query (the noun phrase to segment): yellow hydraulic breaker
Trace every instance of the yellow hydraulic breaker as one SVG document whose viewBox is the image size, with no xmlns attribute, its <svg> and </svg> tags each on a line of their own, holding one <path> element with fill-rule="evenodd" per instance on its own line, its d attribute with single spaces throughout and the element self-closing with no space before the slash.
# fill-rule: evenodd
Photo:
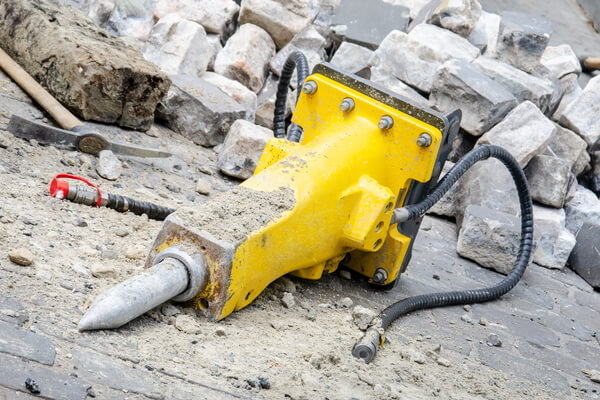
<svg viewBox="0 0 600 400">
<path fill-rule="evenodd" d="M 203 256 L 208 270 L 207 286 L 193 300 L 210 319 L 219 320 L 249 304 L 274 280 L 289 273 L 302 278 L 319 279 L 323 274 L 335 271 L 340 263 L 368 277 L 373 284 L 388 285 L 394 282 L 410 258 L 411 248 L 419 222 L 406 226 L 390 225 L 393 210 L 402 205 L 418 201 L 437 180 L 459 125 L 460 113 L 446 116 L 418 106 L 365 80 L 325 64 L 317 66 L 304 83 L 309 87 L 299 98 L 292 120 L 304 129 L 302 144 L 273 137 L 267 144 L 254 175 L 237 188 L 199 207 L 180 209 L 168 217 L 157 237 L 146 264 L 153 265 L 155 256 L 172 246 Z"/>
<path fill-rule="evenodd" d="M 168 299 L 193 302 L 210 319 L 219 320 L 251 303 L 271 282 L 288 273 L 307 279 L 319 279 L 323 274 L 335 271 L 341 263 L 368 278 L 375 285 L 388 286 L 394 283 L 409 261 L 420 218 L 398 224 L 392 223 L 393 209 L 420 201 L 437 180 L 460 124 L 460 111 L 445 115 L 419 106 L 366 80 L 323 63 L 305 80 L 292 121 L 303 129 L 302 144 L 275 137 L 268 142 L 253 176 L 237 187 L 200 206 L 181 208 L 167 217 L 152 247 L 146 263 L 147 275 L 134 278 L 102 294 L 94 303 L 79 325 L 80 329 L 110 328 L 119 326 Z"/>
</svg>

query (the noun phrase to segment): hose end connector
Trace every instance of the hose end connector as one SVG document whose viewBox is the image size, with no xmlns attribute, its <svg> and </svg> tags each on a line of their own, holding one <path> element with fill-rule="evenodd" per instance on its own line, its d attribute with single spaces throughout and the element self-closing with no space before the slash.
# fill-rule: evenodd
<svg viewBox="0 0 600 400">
<path fill-rule="evenodd" d="M 410 213 L 408 209 L 404 207 L 400 208 L 398 208 L 393 211 L 392 223 L 400 223 L 408 221 L 410 218 Z"/>
<path fill-rule="evenodd" d="M 374 327 L 372 327 L 367 330 L 365 334 L 355 345 L 352 351 L 352 355 L 357 358 L 361 359 L 367 364 L 371 362 L 375 356 L 377 352 L 381 338 L 379 330 Z"/>
</svg>

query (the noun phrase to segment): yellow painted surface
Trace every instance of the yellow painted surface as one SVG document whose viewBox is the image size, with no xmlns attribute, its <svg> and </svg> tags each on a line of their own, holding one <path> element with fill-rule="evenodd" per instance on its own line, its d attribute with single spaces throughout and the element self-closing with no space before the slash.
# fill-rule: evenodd
<svg viewBox="0 0 600 400">
<path fill-rule="evenodd" d="M 352 252 L 350 267 L 370 277 L 378 266 L 388 270 L 388 283 L 396 278 L 410 241 L 389 224 L 394 207 L 402 204 L 411 180 L 425 182 L 430 179 L 442 138 L 442 133 L 436 128 L 340 84 L 317 73 L 307 79 L 318 82 L 318 91 L 312 95 L 301 94 L 292 120 L 304 128 L 303 144 L 290 143 L 280 139 L 273 139 L 267 144 L 255 174 L 241 185 L 260 191 L 270 191 L 288 188 L 294 192 L 295 207 L 249 236 L 235 251 L 230 277 L 227 300 L 218 319 L 248 305 L 269 283 L 287 273 L 293 273 L 304 278 L 319 279 L 324 271 L 332 272 L 347 252 Z M 434 139 L 430 147 L 424 148 L 416 146 L 417 137 L 425 131 Z M 351 97 L 355 102 L 354 110 L 344 114 L 338 106 L 345 97 Z M 379 129 L 377 125 L 383 114 L 394 118 L 394 126 L 388 130 Z"/>
</svg>

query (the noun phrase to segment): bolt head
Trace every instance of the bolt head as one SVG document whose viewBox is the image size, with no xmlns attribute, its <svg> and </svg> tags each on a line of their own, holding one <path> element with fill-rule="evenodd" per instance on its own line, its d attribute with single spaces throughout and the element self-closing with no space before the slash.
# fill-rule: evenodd
<svg viewBox="0 0 600 400">
<path fill-rule="evenodd" d="M 387 271 L 381 268 L 378 268 L 375 272 L 372 279 L 374 283 L 382 283 L 386 281 L 387 279 Z"/>
<path fill-rule="evenodd" d="M 344 98 L 340 105 L 340 110 L 343 112 L 349 112 L 353 110 L 355 106 L 355 103 L 353 99 L 349 98 Z"/>
<path fill-rule="evenodd" d="M 304 83 L 302 90 L 305 94 L 309 94 L 310 95 L 316 93 L 318 86 L 316 82 L 311 80 Z"/>
<path fill-rule="evenodd" d="M 378 124 L 378 127 L 381 129 L 387 130 L 393 127 L 394 121 L 392 117 L 386 115 L 386 116 L 381 117 L 381 118 Z"/>
<path fill-rule="evenodd" d="M 417 139 L 417 145 L 420 147 L 428 147 L 431 145 L 432 141 L 432 137 L 427 133 L 422 133 Z"/>
</svg>

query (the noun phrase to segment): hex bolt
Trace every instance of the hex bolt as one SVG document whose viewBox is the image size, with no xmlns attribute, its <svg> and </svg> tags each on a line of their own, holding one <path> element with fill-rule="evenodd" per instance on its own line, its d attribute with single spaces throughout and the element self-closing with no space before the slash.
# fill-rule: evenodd
<svg viewBox="0 0 600 400">
<path fill-rule="evenodd" d="M 382 268 L 377 268 L 373 276 L 372 280 L 376 283 L 382 283 L 386 281 L 388 277 L 387 271 Z"/>
<path fill-rule="evenodd" d="M 317 92 L 318 86 L 316 82 L 311 80 L 306 82 L 305 82 L 302 88 L 302 91 L 306 94 L 311 95 Z"/>
<path fill-rule="evenodd" d="M 417 138 L 417 142 L 416 142 L 419 147 L 428 147 L 431 145 L 432 141 L 432 137 L 427 133 L 423 133 Z"/>
<path fill-rule="evenodd" d="M 379 121 L 378 126 L 380 129 L 387 130 L 393 127 L 394 122 L 393 118 L 387 115 L 384 115 Z"/>
<path fill-rule="evenodd" d="M 353 99 L 351 98 L 344 98 L 341 103 L 340 106 L 340 110 L 343 112 L 348 112 L 352 111 L 355 107 L 355 103 Z"/>
</svg>

